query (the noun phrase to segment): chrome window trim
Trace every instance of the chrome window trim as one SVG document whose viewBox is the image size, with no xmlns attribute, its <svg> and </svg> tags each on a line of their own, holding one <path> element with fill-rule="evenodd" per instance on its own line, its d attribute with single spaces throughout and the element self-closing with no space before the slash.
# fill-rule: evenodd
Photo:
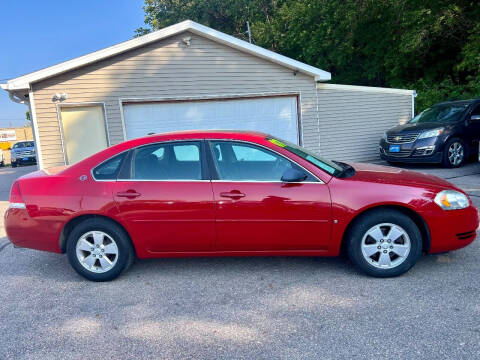
<svg viewBox="0 0 480 360">
<path fill-rule="evenodd" d="M 211 182 L 230 183 L 269 183 L 294 184 L 325 184 L 325 183 L 321 181 L 317 182 L 306 181 L 302 182 L 292 182 L 276 181 L 272 181 L 264 180 L 266 181 L 256 180 L 211 180 Z"/>
<path fill-rule="evenodd" d="M 195 180 L 181 179 L 161 180 L 157 180 L 151 179 L 153 180 L 145 179 L 118 179 L 117 182 L 208 182 L 212 181 L 207 179 L 203 180 Z"/>
<path fill-rule="evenodd" d="M 97 182 L 105 182 L 128 181 L 159 181 L 163 182 L 168 181 L 180 181 L 178 180 L 150 180 L 128 179 L 117 179 L 111 180 L 103 179 L 97 179 L 94 177 L 93 170 L 97 167 L 119 155 L 123 153 L 143 147 L 158 144 L 170 143 L 175 142 L 201 142 L 206 139 L 200 139 L 196 138 L 194 139 L 183 139 L 171 140 L 159 141 L 140 145 L 122 151 L 104 160 L 93 167 L 90 171 L 93 180 Z M 186 181 L 211 181 L 209 180 L 183 180 Z M 201 148 L 200 150 L 200 157 L 201 155 Z"/>
<path fill-rule="evenodd" d="M 261 144 L 255 143 L 249 141 L 232 139 L 204 139 L 209 142 L 216 141 L 238 142 L 260 147 L 261 147 L 278 155 L 300 167 L 314 178 L 318 180 L 319 183 L 326 184 L 317 176 L 295 161 L 280 153 L 272 149 Z M 261 183 L 265 182 L 276 183 L 286 183 L 284 184 L 291 183 L 317 183 L 317 182 L 294 182 L 272 181 L 268 181 L 246 180 L 211 180 L 217 182 L 255 182 Z M 217 165 L 214 158 L 215 166 Z M 218 174 L 218 168 L 217 171 Z"/>
<path fill-rule="evenodd" d="M 130 181 L 149 182 L 208 182 L 206 181 L 215 182 L 231 182 L 254 183 L 272 183 L 295 184 L 324 184 L 326 183 L 304 167 L 293 160 L 278 152 L 277 151 L 263 145 L 243 140 L 224 138 L 220 139 L 212 138 L 207 138 L 201 139 L 195 138 L 193 139 L 168 140 L 155 142 L 144 144 L 124 150 L 104 160 L 93 167 L 90 171 L 93 180 L 97 182 L 126 182 Z M 177 142 L 191 142 L 194 141 L 205 141 L 209 142 L 214 141 L 221 141 L 238 142 L 258 146 L 275 153 L 289 161 L 297 165 L 313 177 L 319 181 L 317 182 L 294 182 L 272 181 L 246 180 L 213 180 L 209 179 L 193 180 L 185 180 L 187 179 L 179 180 L 156 180 L 134 179 L 96 179 L 93 173 L 94 169 L 113 158 L 123 153 L 143 147 L 158 144 Z M 210 148 L 205 150 L 210 151 Z"/>
</svg>

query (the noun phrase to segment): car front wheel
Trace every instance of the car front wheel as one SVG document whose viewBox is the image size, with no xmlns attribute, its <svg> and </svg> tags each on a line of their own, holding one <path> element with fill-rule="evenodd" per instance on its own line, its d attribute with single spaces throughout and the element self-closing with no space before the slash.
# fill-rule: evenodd
<svg viewBox="0 0 480 360">
<path fill-rule="evenodd" d="M 86 220 L 77 225 L 69 235 L 67 241 L 67 253 L 69 261 L 74 270 L 81 275 L 89 280 L 96 281 L 110 281 L 117 277 L 131 265 L 134 259 L 134 253 L 132 245 L 126 233 L 120 226 L 113 222 L 107 220 L 94 218 Z"/>
<path fill-rule="evenodd" d="M 356 221 L 350 229 L 347 235 L 347 249 L 350 260 L 359 268 L 367 274 L 376 277 L 391 277 L 400 275 L 408 271 L 417 261 L 421 254 L 422 248 L 422 240 L 420 231 L 414 222 L 406 215 L 398 211 L 388 209 L 384 209 L 380 211 L 373 211 L 362 216 Z"/>
<path fill-rule="evenodd" d="M 445 146 L 443 157 L 443 165 L 446 167 L 460 167 L 464 162 L 466 158 L 467 153 L 466 151 L 466 147 L 464 143 L 461 139 L 457 138 L 453 138 L 448 141 Z"/>
</svg>

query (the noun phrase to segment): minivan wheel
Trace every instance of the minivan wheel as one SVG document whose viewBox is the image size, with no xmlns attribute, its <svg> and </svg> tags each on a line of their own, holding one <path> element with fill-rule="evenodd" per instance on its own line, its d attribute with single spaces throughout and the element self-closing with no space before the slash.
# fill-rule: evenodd
<svg viewBox="0 0 480 360">
<path fill-rule="evenodd" d="M 464 143 L 461 139 L 455 138 L 451 138 L 445 145 L 443 157 L 443 165 L 446 167 L 457 167 L 461 166 L 464 162 L 466 157 L 466 148 Z"/>
<path fill-rule="evenodd" d="M 368 275 L 376 277 L 392 277 L 400 275 L 408 271 L 417 261 L 421 255 L 422 247 L 422 240 L 420 231 L 414 222 L 406 215 L 398 211 L 389 209 L 384 209 L 380 211 L 374 211 L 367 213 L 359 218 L 350 229 L 347 235 L 347 251 L 349 259 L 360 269 Z"/>
<path fill-rule="evenodd" d="M 124 230 L 118 225 L 108 220 L 92 218 L 84 221 L 75 227 L 68 237 L 66 250 L 70 264 L 77 273 L 89 280 L 96 281 L 109 281 L 115 279 L 133 263 L 134 257 L 134 252 L 130 240 Z"/>
</svg>

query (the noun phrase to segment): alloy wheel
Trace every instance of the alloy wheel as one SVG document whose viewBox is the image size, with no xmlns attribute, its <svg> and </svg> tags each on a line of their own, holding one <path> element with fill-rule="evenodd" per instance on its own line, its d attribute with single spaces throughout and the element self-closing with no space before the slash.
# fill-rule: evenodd
<svg viewBox="0 0 480 360">
<path fill-rule="evenodd" d="M 411 249 L 411 241 L 406 231 L 398 225 L 390 223 L 382 223 L 374 226 L 367 231 L 362 238 L 361 247 L 363 257 L 372 266 L 383 269 L 389 269 L 397 267 L 407 259 Z"/>
<path fill-rule="evenodd" d="M 450 146 L 448 150 L 448 158 L 449 160 L 452 165 L 457 166 L 461 164 L 463 160 L 464 156 L 464 148 L 462 144 L 458 142 L 453 142 Z"/>
<path fill-rule="evenodd" d="M 112 269 L 117 262 L 119 254 L 118 246 L 113 238 L 104 232 L 100 231 L 91 231 L 82 235 L 78 240 L 76 246 L 76 255 L 79 262 L 85 269 L 95 273 L 104 273 Z"/>
</svg>

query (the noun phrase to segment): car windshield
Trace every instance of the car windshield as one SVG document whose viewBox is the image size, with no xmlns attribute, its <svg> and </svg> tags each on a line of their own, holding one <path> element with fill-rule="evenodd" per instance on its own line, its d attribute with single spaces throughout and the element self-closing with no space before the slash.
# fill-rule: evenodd
<svg viewBox="0 0 480 360">
<path fill-rule="evenodd" d="M 455 122 L 459 120 L 463 113 L 471 103 L 458 103 L 456 104 L 441 104 L 433 106 L 425 110 L 413 118 L 409 123 L 416 123 L 439 122 Z"/>
<path fill-rule="evenodd" d="M 293 153 L 316 166 L 331 175 L 336 176 L 340 174 L 344 170 L 341 165 L 335 163 L 329 160 L 324 159 L 321 157 L 311 152 L 306 149 L 284 140 L 277 139 L 272 137 L 267 137 L 266 140 Z"/>
<path fill-rule="evenodd" d="M 34 143 L 32 142 L 18 142 L 20 143 L 16 143 L 13 147 L 13 149 L 23 148 L 34 147 Z"/>
</svg>

